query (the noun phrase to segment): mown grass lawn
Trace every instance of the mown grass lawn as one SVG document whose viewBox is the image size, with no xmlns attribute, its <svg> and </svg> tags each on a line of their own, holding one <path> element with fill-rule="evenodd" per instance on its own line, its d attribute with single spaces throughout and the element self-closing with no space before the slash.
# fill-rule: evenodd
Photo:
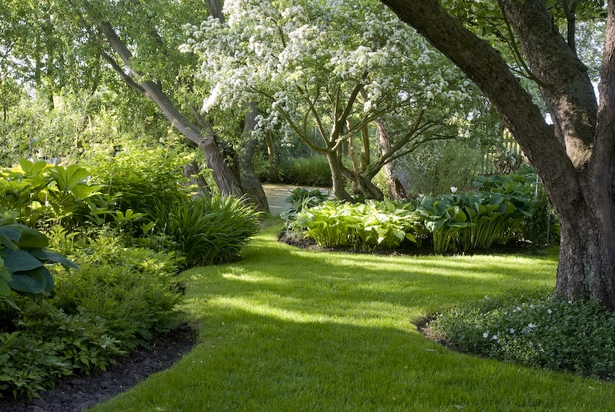
<svg viewBox="0 0 615 412">
<path fill-rule="evenodd" d="M 613 384 L 563 374 L 537 370 L 456 353 L 427 340 L 417 330 L 415 324 L 424 316 L 451 305 L 497 293 L 505 289 L 553 287 L 557 257 L 554 252 L 539 256 L 489 256 L 485 255 L 438 257 L 384 256 L 300 250 L 275 241 L 276 226 L 259 233 L 244 253 L 244 260 L 231 264 L 193 269 L 181 275 L 188 281 L 188 295 L 184 308 L 199 333 L 198 345 L 171 369 L 153 376 L 129 391 L 98 407 L 94 411 L 401 411 L 600 411 L 615 410 L 615 388 Z"/>
</svg>

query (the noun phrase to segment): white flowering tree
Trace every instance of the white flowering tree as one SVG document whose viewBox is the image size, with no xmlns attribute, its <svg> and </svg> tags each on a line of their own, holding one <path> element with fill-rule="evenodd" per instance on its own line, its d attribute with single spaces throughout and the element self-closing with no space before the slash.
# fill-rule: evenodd
<svg viewBox="0 0 615 412">
<path fill-rule="evenodd" d="M 338 199 L 351 200 L 344 184 L 344 178 L 351 182 L 354 190 L 368 197 L 382 198 L 382 192 L 370 181 L 384 167 L 427 141 L 459 137 L 469 125 L 473 106 L 472 87 L 453 66 L 432 50 L 422 38 L 376 1 L 362 0 L 358 1 L 338 0 L 291 1 L 226 0 L 224 8 L 225 21 L 211 17 L 199 26 L 186 26 L 189 40 L 181 47 L 184 51 L 196 53 L 201 59 L 200 79 L 210 91 L 202 109 L 208 113 L 243 108 L 249 102 L 259 102 L 261 113 L 258 124 L 260 130 L 280 128 L 301 138 L 311 149 L 326 156 L 331 170 L 334 194 Z"/>
</svg>

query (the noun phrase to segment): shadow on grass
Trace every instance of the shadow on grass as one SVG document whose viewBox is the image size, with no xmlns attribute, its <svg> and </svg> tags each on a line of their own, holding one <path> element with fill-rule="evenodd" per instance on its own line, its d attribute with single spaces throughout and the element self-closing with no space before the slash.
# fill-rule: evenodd
<svg viewBox="0 0 615 412">
<path fill-rule="evenodd" d="M 188 283 L 188 293 L 185 305 L 199 331 L 199 345 L 172 369 L 150 378 L 142 385 L 96 410 L 101 411 L 131 410 L 236 411 L 498 411 L 543 410 L 576 411 L 608 410 L 615 403 L 615 392 L 612 385 L 551 372 L 538 371 L 452 352 L 424 338 L 412 324 L 426 314 L 445 306 L 512 288 L 553 286 L 556 260 L 551 257 L 396 257 L 305 251 L 277 243 L 270 232 L 255 239 L 240 263 L 188 270 L 182 276 Z"/>
</svg>

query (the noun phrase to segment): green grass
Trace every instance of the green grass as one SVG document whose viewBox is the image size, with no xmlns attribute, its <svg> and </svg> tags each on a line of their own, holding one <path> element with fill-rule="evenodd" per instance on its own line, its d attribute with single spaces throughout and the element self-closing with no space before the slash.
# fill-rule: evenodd
<svg viewBox="0 0 615 412">
<path fill-rule="evenodd" d="M 544 256 L 487 256 L 415 257 L 366 255 L 299 250 L 275 241 L 275 228 L 270 228 L 257 236 L 244 253 L 244 260 L 233 264 L 193 269 L 182 274 L 188 283 L 188 295 L 185 307 L 199 333 L 199 344 L 171 369 L 153 376 L 122 395 L 92 410 L 97 411 L 428 411 L 607 411 L 615 406 L 615 388 L 612 384 L 559 373 L 537 370 L 456 353 L 427 340 L 416 329 L 415 324 L 425 315 L 457 303 L 496 294 L 503 289 L 553 287 L 557 257 L 554 251 Z"/>
</svg>

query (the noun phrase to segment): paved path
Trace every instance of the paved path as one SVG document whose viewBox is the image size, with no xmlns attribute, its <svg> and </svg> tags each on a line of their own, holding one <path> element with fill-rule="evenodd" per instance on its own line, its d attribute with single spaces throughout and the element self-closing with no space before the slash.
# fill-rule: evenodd
<svg viewBox="0 0 615 412">
<path fill-rule="evenodd" d="M 278 184 L 263 184 L 263 188 L 267 197 L 270 209 L 271 214 L 275 216 L 280 215 L 284 211 L 288 209 L 290 205 L 284 201 L 289 196 L 291 191 L 299 186 L 294 185 Z M 318 188 L 324 191 L 330 191 L 330 189 L 326 189 Z M 304 187 L 310 190 L 315 189 L 312 187 Z"/>
</svg>

